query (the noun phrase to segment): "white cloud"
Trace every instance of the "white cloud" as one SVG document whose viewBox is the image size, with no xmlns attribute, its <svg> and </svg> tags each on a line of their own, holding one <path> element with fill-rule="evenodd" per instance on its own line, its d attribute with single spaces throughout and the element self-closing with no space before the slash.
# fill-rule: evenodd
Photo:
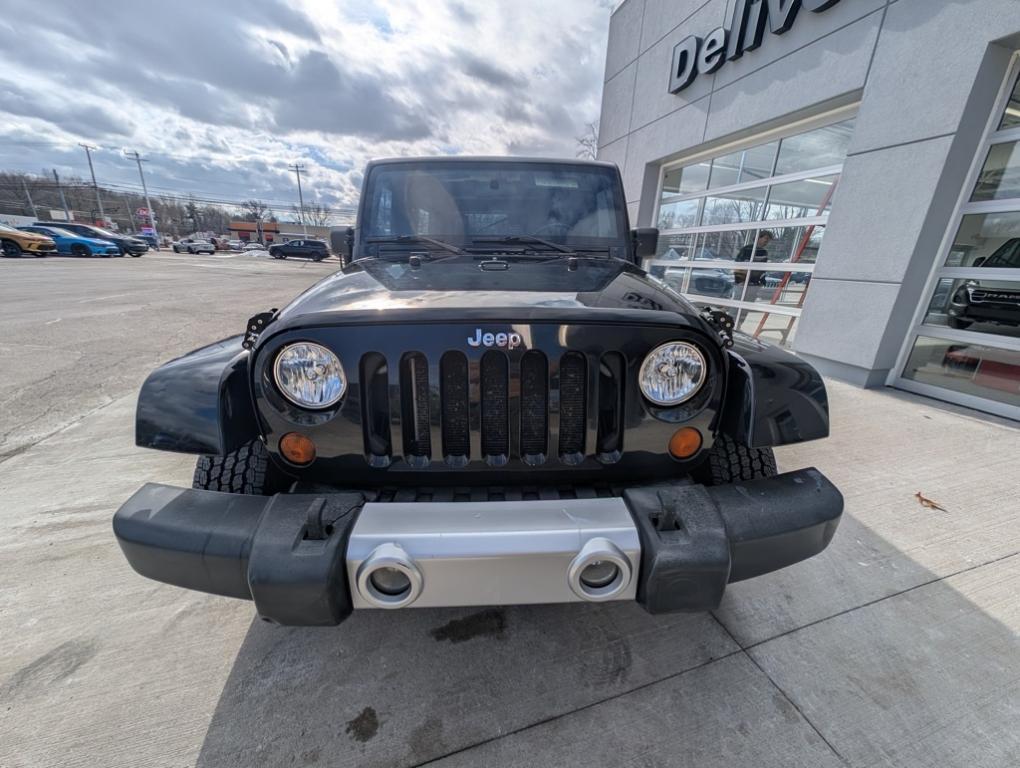
<svg viewBox="0 0 1020 768">
<path fill-rule="evenodd" d="M 100 145 L 96 171 L 104 182 L 133 183 L 132 165 L 118 156 L 120 147 L 136 148 L 149 158 L 148 174 L 154 188 L 234 199 L 256 196 L 283 201 L 295 196 L 288 164 L 297 161 L 309 167 L 305 194 L 331 205 L 354 202 L 363 165 L 374 156 L 452 154 L 574 155 L 575 139 L 598 112 L 611 0 L 510 0 L 482 3 L 469 0 L 230 0 L 177 0 L 155 4 L 110 0 L 98 6 L 73 0 L 40 0 L 7 0 L 0 34 L 0 168 L 34 171 L 54 166 L 67 175 L 87 172 L 77 140 Z M 21 56 L 17 40 L 37 40 L 32 57 Z"/>
</svg>

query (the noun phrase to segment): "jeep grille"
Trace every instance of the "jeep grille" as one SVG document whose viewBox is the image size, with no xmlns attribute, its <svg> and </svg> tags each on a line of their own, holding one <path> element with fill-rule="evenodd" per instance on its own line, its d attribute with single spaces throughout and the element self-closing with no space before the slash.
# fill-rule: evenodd
<svg viewBox="0 0 1020 768">
<path fill-rule="evenodd" d="M 622 357 L 615 352 L 600 356 L 571 351 L 552 359 L 534 349 L 514 359 L 501 351 L 490 351 L 470 362 L 464 353 L 450 350 L 434 362 L 421 353 L 409 353 L 400 358 L 399 392 L 388 391 L 386 361 L 382 356 L 370 352 L 361 361 L 362 425 L 366 453 L 372 466 L 385 467 L 396 452 L 413 465 L 422 466 L 438 461 L 460 468 L 477 459 L 497 468 L 517 459 L 535 467 L 554 460 L 570 466 L 582 463 L 586 456 L 597 455 L 604 464 L 617 461 L 623 438 L 624 368 Z M 594 403 L 589 395 L 596 382 L 598 395 Z"/>
</svg>

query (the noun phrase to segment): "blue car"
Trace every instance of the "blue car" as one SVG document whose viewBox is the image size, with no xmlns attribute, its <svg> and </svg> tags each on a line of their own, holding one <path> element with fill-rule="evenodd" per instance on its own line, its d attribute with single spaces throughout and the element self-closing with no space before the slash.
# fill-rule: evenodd
<svg viewBox="0 0 1020 768">
<path fill-rule="evenodd" d="M 120 249 L 112 242 L 96 238 L 87 237 L 56 227 L 34 225 L 30 226 L 19 227 L 20 230 L 48 236 L 54 241 L 59 253 L 82 257 L 87 256 L 95 256 L 108 257 L 120 255 Z"/>
</svg>

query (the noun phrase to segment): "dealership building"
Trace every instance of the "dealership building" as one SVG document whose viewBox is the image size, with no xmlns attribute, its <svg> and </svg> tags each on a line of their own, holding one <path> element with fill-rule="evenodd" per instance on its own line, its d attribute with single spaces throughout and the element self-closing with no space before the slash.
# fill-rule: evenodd
<svg viewBox="0 0 1020 768">
<path fill-rule="evenodd" d="M 1020 48 L 1020 0 L 627 0 L 612 14 L 599 137 L 599 158 L 617 163 L 623 175 L 632 223 L 661 228 L 658 253 L 645 267 L 698 304 L 727 308 L 743 332 L 792 348 L 827 375 L 863 386 L 892 386 L 1020 420 Z"/>
</svg>

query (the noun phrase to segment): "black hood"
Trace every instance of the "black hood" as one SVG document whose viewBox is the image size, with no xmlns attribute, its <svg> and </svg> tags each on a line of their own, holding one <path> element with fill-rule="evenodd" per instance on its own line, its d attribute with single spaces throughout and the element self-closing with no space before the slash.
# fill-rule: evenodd
<svg viewBox="0 0 1020 768">
<path fill-rule="evenodd" d="M 690 324 L 699 312 L 685 299 L 638 268 L 622 260 L 597 257 L 575 259 L 576 269 L 570 269 L 566 258 L 543 261 L 509 259 L 505 271 L 482 270 L 478 258 L 463 256 L 426 261 L 414 268 L 405 260 L 363 259 L 316 284 L 285 307 L 273 325 L 274 332 L 311 325 L 394 322 L 471 321 L 476 319 L 541 320 L 601 319 L 636 321 L 638 312 L 645 322 Z"/>
</svg>

